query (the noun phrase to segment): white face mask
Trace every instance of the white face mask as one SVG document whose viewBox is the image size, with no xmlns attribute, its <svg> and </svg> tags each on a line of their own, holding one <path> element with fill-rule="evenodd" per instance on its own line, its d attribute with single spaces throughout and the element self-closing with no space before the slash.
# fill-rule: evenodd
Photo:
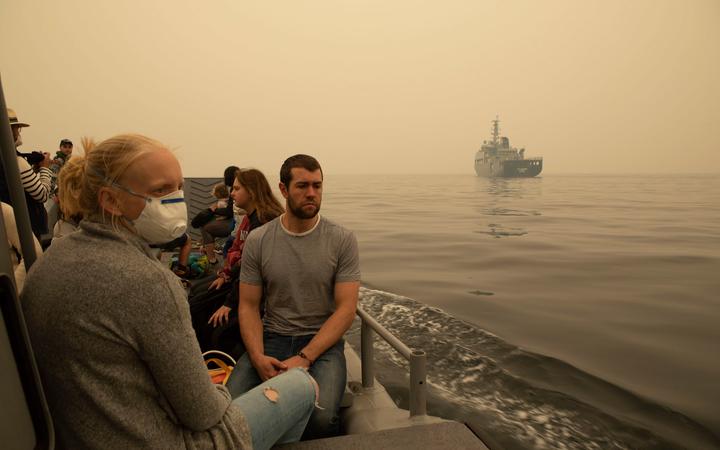
<svg viewBox="0 0 720 450">
<path fill-rule="evenodd" d="M 150 244 L 162 244 L 167 243 L 183 235 L 187 228 L 187 208 L 182 189 L 161 197 L 145 197 L 146 201 L 146 205 L 139 217 L 132 222 L 138 233 L 144 239 Z"/>
</svg>

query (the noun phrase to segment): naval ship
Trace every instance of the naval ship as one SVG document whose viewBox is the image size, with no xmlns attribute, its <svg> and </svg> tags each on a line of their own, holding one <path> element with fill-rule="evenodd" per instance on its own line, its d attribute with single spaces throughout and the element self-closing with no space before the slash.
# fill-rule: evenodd
<svg viewBox="0 0 720 450">
<path fill-rule="evenodd" d="M 478 150 L 475 156 L 475 169 L 477 176 L 488 177 L 533 177 L 539 174 L 542 170 L 543 161 L 541 157 L 524 158 L 525 148 L 519 149 L 510 146 L 509 139 L 504 136 L 500 136 L 499 123 L 499 119 L 496 115 L 496 119 L 492 121 L 492 140 L 483 142 L 480 150 Z"/>
</svg>

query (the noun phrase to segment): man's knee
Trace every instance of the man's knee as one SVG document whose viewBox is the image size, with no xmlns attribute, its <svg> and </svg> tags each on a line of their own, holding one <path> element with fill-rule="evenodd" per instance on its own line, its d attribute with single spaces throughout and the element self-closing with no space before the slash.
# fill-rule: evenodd
<svg viewBox="0 0 720 450">
<path fill-rule="evenodd" d="M 340 422 L 339 411 L 335 411 L 330 408 L 322 409 L 316 407 L 311 416 L 303 436 L 303 440 L 315 439 L 334 436 L 338 435 L 340 432 Z"/>
<path fill-rule="evenodd" d="M 316 408 L 308 423 L 303 439 L 314 439 L 338 435 L 340 431 L 340 420 L 339 416 L 340 404 L 345 387 L 346 381 L 346 368 L 343 361 L 333 361 L 333 363 L 314 365 L 310 372 L 315 378 L 320 388 L 318 405 L 319 403 L 320 408 Z"/>
<path fill-rule="evenodd" d="M 309 371 L 311 375 L 315 378 L 320 386 L 321 392 L 321 403 L 327 402 L 328 404 L 339 403 L 341 395 L 344 391 L 347 377 L 347 369 L 343 352 L 336 352 L 328 351 L 319 358 Z"/>
<path fill-rule="evenodd" d="M 240 359 L 231 374 L 226 384 L 227 389 L 230 393 L 232 398 L 235 398 L 250 390 L 261 383 L 261 381 L 255 369 L 250 362 L 246 352 Z"/>
</svg>

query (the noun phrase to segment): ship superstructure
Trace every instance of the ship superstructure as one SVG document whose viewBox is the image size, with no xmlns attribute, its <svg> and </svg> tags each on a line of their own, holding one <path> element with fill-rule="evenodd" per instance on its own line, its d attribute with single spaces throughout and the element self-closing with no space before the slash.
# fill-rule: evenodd
<svg viewBox="0 0 720 450">
<path fill-rule="evenodd" d="M 504 136 L 500 136 L 499 117 L 492 121 L 492 140 L 483 142 L 480 150 L 478 150 L 475 156 L 475 171 L 478 176 L 489 177 L 532 177 L 538 175 L 542 170 L 543 161 L 542 157 L 536 157 L 524 158 L 525 148 L 518 149 L 510 146 L 509 138 Z"/>
</svg>

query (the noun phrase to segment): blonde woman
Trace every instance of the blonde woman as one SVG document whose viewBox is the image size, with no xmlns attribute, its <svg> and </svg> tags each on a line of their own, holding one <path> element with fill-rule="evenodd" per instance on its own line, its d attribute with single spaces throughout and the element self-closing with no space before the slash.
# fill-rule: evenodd
<svg viewBox="0 0 720 450">
<path fill-rule="evenodd" d="M 57 432 L 59 448 L 243 448 L 266 449 L 277 443 L 298 441 L 316 402 L 317 386 L 306 371 L 292 370 L 269 381 L 264 387 L 233 400 L 225 387 L 211 383 L 192 329 L 185 292 L 176 277 L 150 253 L 148 244 L 167 242 L 185 233 L 186 221 L 182 174 L 178 161 L 166 147 L 156 141 L 140 135 L 120 135 L 95 145 L 84 141 L 86 156 L 72 158 L 61 172 L 59 182 L 63 208 L 68 214 L 83 214 L 80 230 L 57 241 L 28 275 L 22 301 L 28 328 Z"/>
</svg>

